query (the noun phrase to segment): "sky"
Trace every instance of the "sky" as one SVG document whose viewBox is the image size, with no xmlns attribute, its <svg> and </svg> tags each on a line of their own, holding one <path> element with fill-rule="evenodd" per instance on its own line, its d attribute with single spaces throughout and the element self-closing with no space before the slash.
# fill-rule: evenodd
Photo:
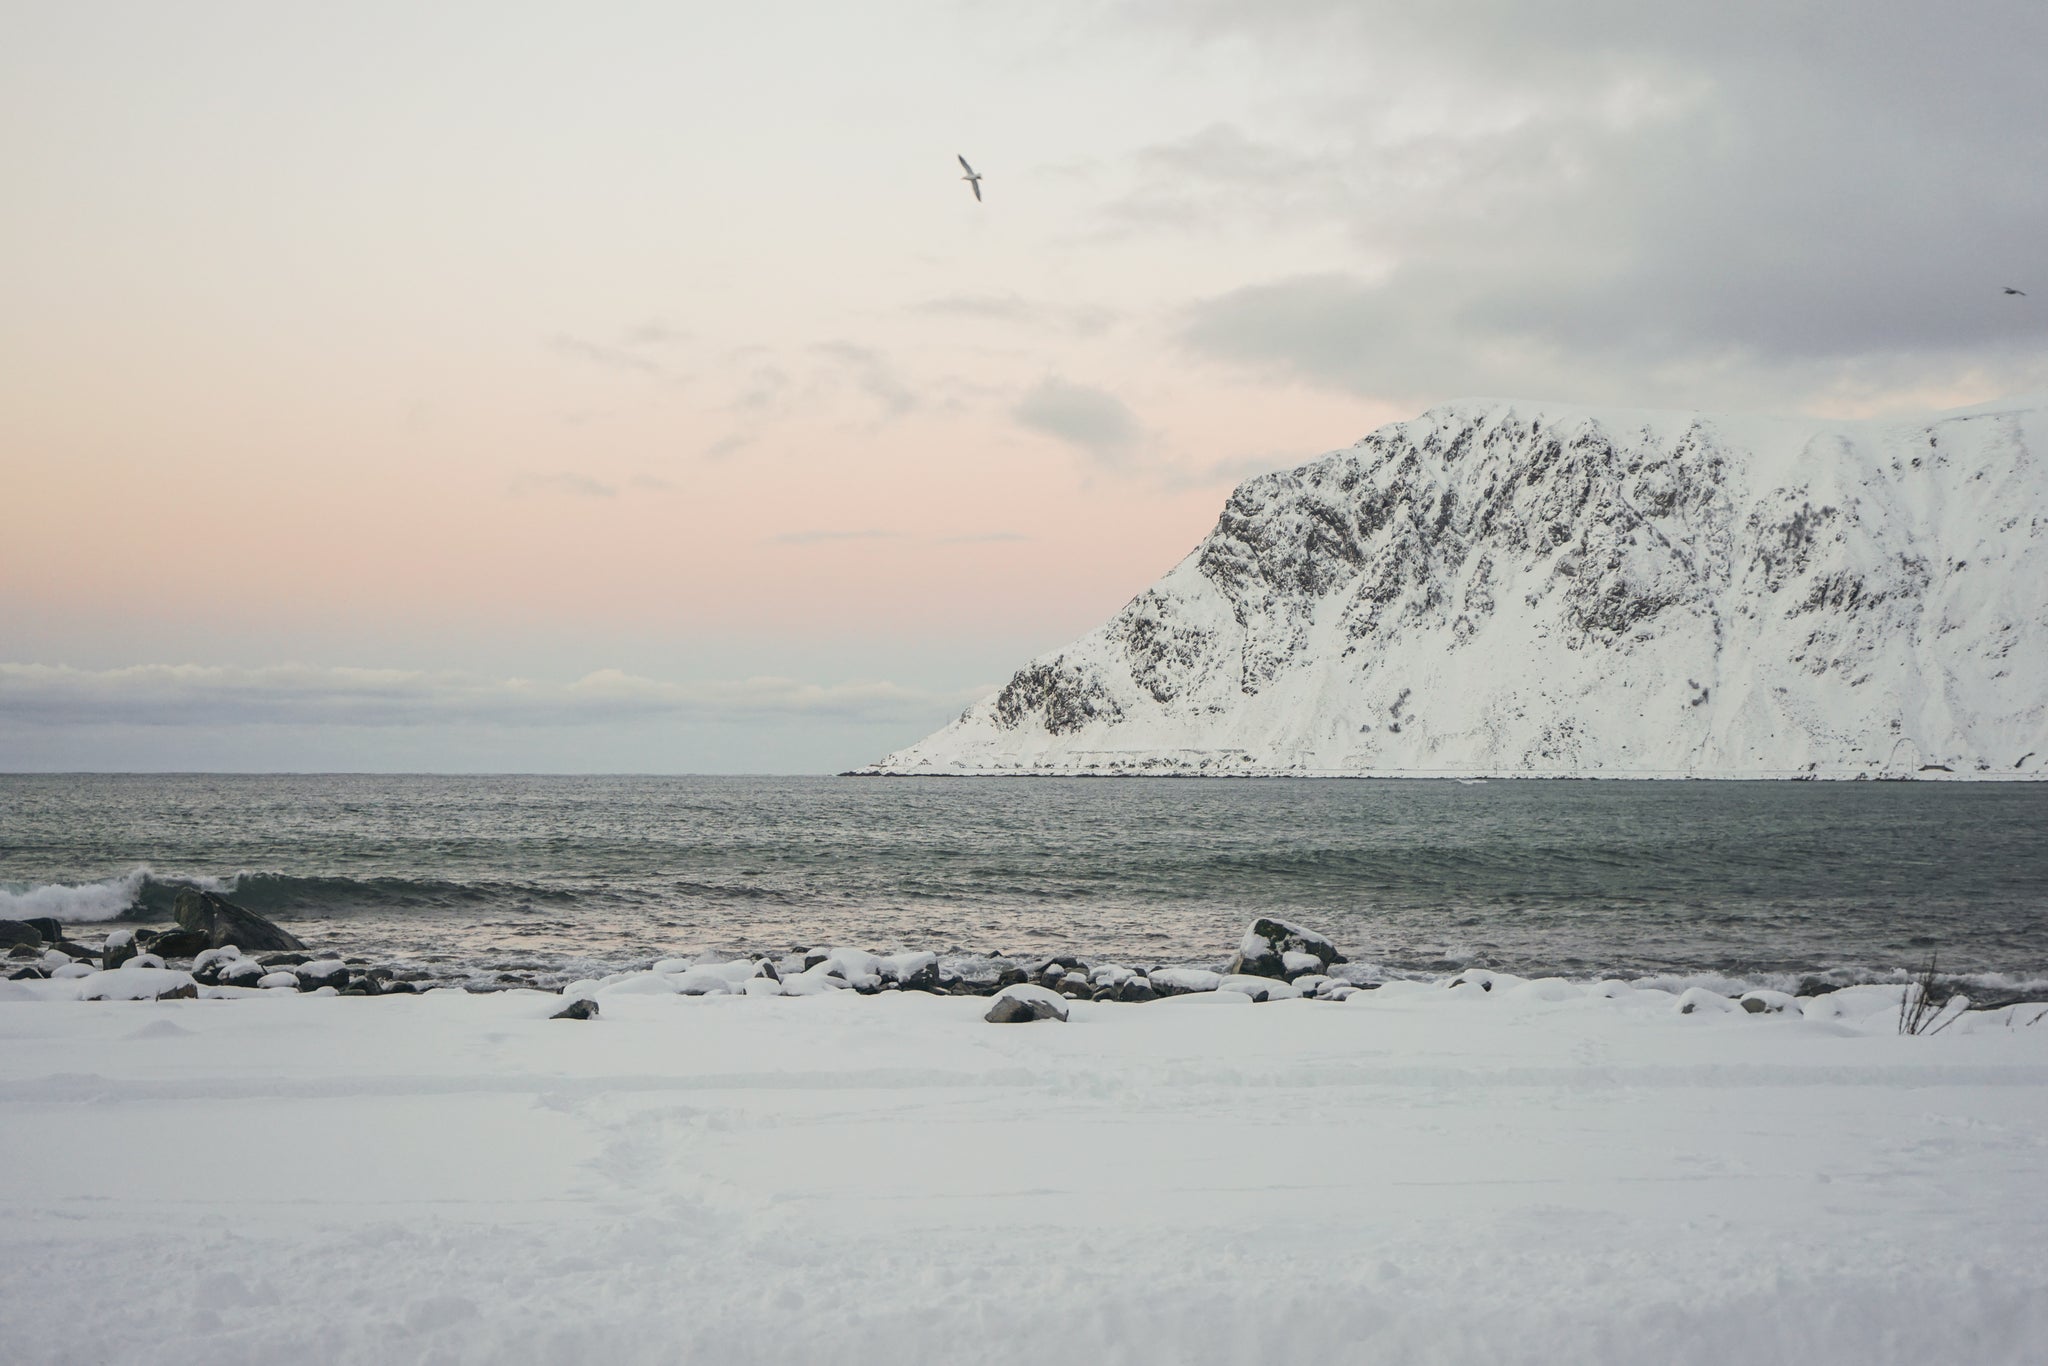
<svg viewBox="0 0 2048 1366">
<path fill-rule="evenodd" d="M 2048 390 L 2048 7 L 2031 0 L 1726 3 L 1284 0 L 655 3 L 0 0 L 0 769 L 828 772 L 870 761 L 933 730 L 1028 660 L 1087 632 L 1181 558 L 1211 527 L 1230 488 L 1461 396 L 1861 417 Z M 985 175 L 983 203 L 960 178 L 960 153 Z"/>
</svg>

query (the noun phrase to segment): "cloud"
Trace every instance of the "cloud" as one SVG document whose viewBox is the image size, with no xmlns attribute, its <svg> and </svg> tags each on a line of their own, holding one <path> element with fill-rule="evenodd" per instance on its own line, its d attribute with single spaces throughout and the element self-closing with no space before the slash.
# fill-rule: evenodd
<svg viewBox="0 0 2048 1366">
<path fill-rule="evenodd" d="M 838 530 L 822 529 L 781 533 L 768 539 L 774 544 L 796 545 L 865 540 L 903 539 L 904 533 L 896 531 L 877 529 Z"/>
<path fill-rule="evenodd" d="M 837 362 L 849 371 L 857 388 L 876 401 L 885 417 L 891 419 L 904 416 L 917 406 L 916 397 L 883 355 L 874 349 L 849 342 L 839 341 L 818 345 L 814 349 L 817 353 Z"/>
<path fill-rule="evenodd" d="M 596 498 L 614 498 L 620 493 L 617 486 L 577 472 L 525 473 L 514 479 L 512 487 L 515 493 L 537 492 L 566 494 L 579 497 Z"/>
<path fill-rule="evenodd" d="M 631 348 L 664 347 L 678 345 L 692 339 L 692 333 L 672 326 L 660 319 L 652 319 L 627 328 L 622 334 L 622 345 Z"/>
<path fill-rule="evenodd" d="M 946 318 L 1000 323 L 1067 332 L 1083 336 L 1098 335 L 1115 321 L 1116 315 L 1112 310 L 1091 305 L 1060 305 L 1029 301 L 1018 295 L 985 295 L 963 294 L 933 298 L 914 306 L 914 312 Z"/>
<path fill-rule="evenodd" d="M 1143 431 L 1133 412 L 1119 399 L 1106 391 L 1049 376 L 1024 395 L 1012 410 L 1013 419 L 1028 429 L 1063 441 L 1107 464 L 1120 464 L 1139 440 Z"/>
<path fill-rule="evenodd" d="M 693 684 L 666 683 L 613 670 L 596 671 L 568 684 L 489 678 L 460 673 L 282 665 L 256 668 L 151 664 L 99 671 L 33 664 L 0 664 L 0 723 L 46 727 L 119 726 L 323 725 L 381 727 L 468 725 L 567 726 L 642 720 L 771 720 L 806 717 L 852 721 L 927 722 L 984 692 L 930 692 L 881 681 L 820 685 L 775 676 Z"/>
<path fill-rule="evenodd" d="M 550 348 L 560 354 L 581 360 L 615 373 L 641 375 L 671 385 L 679 386 L 687 382 L 686 378 L 637 348 L 655 344 L 649 340 L 632 341 L 622 346 L 608 345 L 565 334 L 557 334 L 547 340 Z M 646 336 L 641 330 L 635 329 L 627 337 Z"/>
<path fill-rule="evenodd" d="M 2048 6 L 2000 0 L 1959 8 L 1905 0 L 1874 4 L 1851 24 L 1832 6 L 1743 0 L 1717 7 L 1456 0 L 1426 8 L 1380 0 L 1195 1 L 1146 9 L 1144 22 L 1202 43 L 1227 38 L 1297 71 L 1299 94 L 1261 130 L 1216 123 L 1131 157 L 1127 192 L 1104 204 L 1105 220 L 1133 232 L 1240 230 L 1287 241 L 1297 267 L 1249 277 L 1187 308 L 1182 337 L 1198 354 L 1353 393 L 1406 400 L 1476 392 L 1728 405 L 1777 404 L 1958 382 L 2025 390 L 2048 380 L 2048 308 L 2010 309 L 1998 286 L 2048 278 L 2048 182 L 2031 171 L 2048 160 L 2037 58 L 2048 42 Z"/>
<path fill-rule="evenodd" d="M 786 372 L 773 364 L 761 364 L 753 367 L 743 382 L 743 386 L 728 406 L 735 411 L 756 415 L 771 415 L 780 413 L 790 405 L 791 380 Z"/>
</svg>

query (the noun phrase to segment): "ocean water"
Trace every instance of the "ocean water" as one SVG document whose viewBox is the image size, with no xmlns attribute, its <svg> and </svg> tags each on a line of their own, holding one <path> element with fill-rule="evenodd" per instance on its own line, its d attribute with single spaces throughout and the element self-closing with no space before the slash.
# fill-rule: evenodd
<svg viewBox="0 0 2048 1366">
<path fill-rule="evenodd" d="M 1254 915 L 1277 914 L 1331 934 L 1352 957 L 1392 974 L 1432 974 L 1471 965 L 1536 975 L 1714 978 L 1787 985 L 1810 975 L 1841 981 L 1892 979 L 1938 952 L 1943 971 L 1998 988 L 2048 987 L 2048 784 L 1563 782 L 140 775 L 0 775 L 0 914 L 164 920 L 180 885 L 212 886 L 319 945 L 482 982 L 509 971 L 549 980 L 662 956 L 842 944 L 1025 956 L 1069 952 L 1132 963 L 1220 964 Z"/>
</svg>

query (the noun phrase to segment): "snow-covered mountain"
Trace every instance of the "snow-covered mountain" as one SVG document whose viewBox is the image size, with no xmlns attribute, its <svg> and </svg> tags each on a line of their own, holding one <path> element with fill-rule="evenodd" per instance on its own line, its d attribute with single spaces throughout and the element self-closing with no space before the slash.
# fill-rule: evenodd
<svg viewBox="0 0 2048 1366">
<path fill-rule="evenodd" d="M 1097 631 L 1033 662 L 947 727 L 869 769 L 892 774 L 991 773 L 1740 776 L 2041 778 L 2048 768 L 2048 401 L 2034 397 L 1916 419 L 1828 422 L 1462 400 L 1376 431 L 1352 448 L 1238 486 L 1212 534 Z"/>
</svg>

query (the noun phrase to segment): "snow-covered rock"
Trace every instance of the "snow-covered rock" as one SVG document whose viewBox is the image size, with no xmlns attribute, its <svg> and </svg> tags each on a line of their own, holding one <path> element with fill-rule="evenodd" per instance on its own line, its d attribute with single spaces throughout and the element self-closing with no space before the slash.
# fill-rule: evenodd
<svg viewBox="0 0 2048 1366">
<path fill-rule="evenodd" d="M 745 971 L 735 971 L 733 964 L 700 965 L 672 975 L 673 988 L 678 994 L 693 996 L 738 994 L 742 986 L 750 980 L 753 966 L 749 961 L 739 960 L 737 967 Z"/>
<path fill-rule="evenodd" d="M 189 974 L 157 966 L 144 967 L 131 965 L 113 970 L 91 973 L 78 981 L 78 998 L 83 1001 L 144 1001 L 189 998 L 197 996 L 197 986 Z"/>
<path fill-rule="evenodd" d="M 311 960 L 293 969 L 303 988 L 311 991 L 327 985 L 339 986 L 347 981 L 348 973 L 347 967 L 341 959 L 324 957 Z"/>
<path fill-rule="evenodd" d="M 262 965 L 254 960 L 238 957 L 232 960 L 216 963 L 214 975 L 219 984 L 249 987 L 257 985 L 268 973 Z"/>
<path fill-rule="evenodd" d="M 1329 938 L 1291 922 L 1274 918 L 1261 917 L 1254 920 L 1241 940 L 1237 953 L 1229 965 L 1228 973 L 1288 979 L 1314 974 L 1324 974 L 1330 967 L 1348 961 Z"/>
<path fill-rule="evenodd" d="M 938 955 L 931 951 L 906 951 L 881 958 L 881 975 L 887 980 L 907 989 L 936 989 L 939 980 Z"/>
<path fill-rule="evenodd" d="M 1058 993 L 1037 985 L 1021 984 L 1007 987 L 997 994 L 983 1019 L 990 1023 L 1034 1022 L 1045 1020 L 1064 1022 L 1069 1018 L 1067 1004 Z"/>
<path fill-rule="evenodd" d="M 830 961 L 819 961 L 801 972 L 785 977 L 779 985 L 782 994 L 792 996 L 810 996 L 823 995 L 849 989 L 849 984 Z"/>
<path fill-rule="evenodd" d="M 1257 975 L 1234 975 L 1226 974 L 1219 984 L 1219 990 L 1227 992 L 1240 992 L 1246 994 L 1255 1002 L 1261 1002 L 1299 998 L 1304 993 L 1289 982 Z"/>
<path fill-rule="evenodd" d="M 101 962 L 102 967 L 109 970 L 116 969 L 136 958 L 139 953 L 134 931 L 124 928 L 108 932 L 102 945 Z"/>
<path fill-rule="evenodd" d="M 1847 422 L 1727 417 L 1477 400 L 1453 403 L 1375 432 L 1351 449 L 1241 484 L 1212 532 L 1185 560 L 1091 635 L 1034 661 L 943 730 L 882 760 L 873 771 L 892 773 L 1485 774 L 2042 778 L 2048 764 L 2048 398 L 2029 398 L 1921 418 Z"/>
<path fill-rule="evenodd" d="M 1148 982 L 1160 996 L 1173 996 L 1217 991 L 1222 985 L 1224 975 L 1207 969 L 1185 968 L 1158 968 L 1148 974 Z"/>
</svg>

